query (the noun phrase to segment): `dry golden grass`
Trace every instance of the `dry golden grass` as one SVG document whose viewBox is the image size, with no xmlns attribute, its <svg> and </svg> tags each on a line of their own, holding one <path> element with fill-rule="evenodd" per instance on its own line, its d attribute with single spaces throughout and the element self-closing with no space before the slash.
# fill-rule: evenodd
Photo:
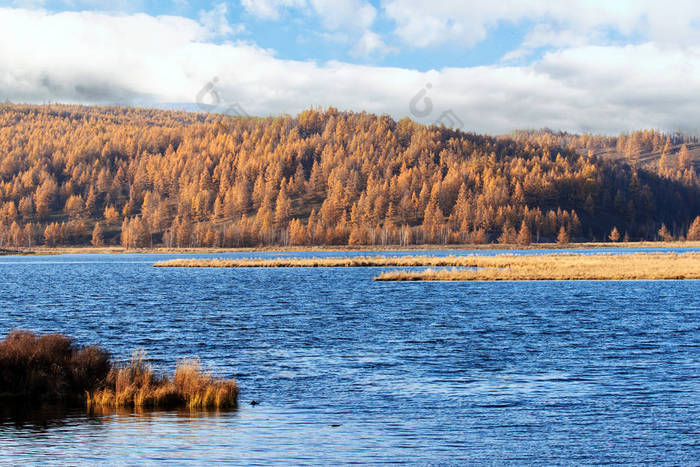
<svg viewBox="0 0 700 467">
<path fill-rule="evenodd" d="M 153 267 L 179 267 L 234 268 L 283 268 L 306 267 L 310 268 L 319 267 L 393 267 L 430 266 L 434 267 L 455 266 L 465 267 L 470 266 L 477 266 L 481 256 L 453 256 L 444 257 L 430 256 L 414 256 L 392 257 L 379 256 L 369 257 L 311 258 L 289 258 L 255 259 L 248 258 L 238 259 L 175 259 L 156 263 Z"/>
<path fill-rule="evenodd" d="M 235 381 L 215 379 L 202 371 L 199 360 L 186 360 L 179 363 L 172 378 L 156 374 L 146 361 L 144 352 L 135 352 L 130 362 L 122 366 L 114 365 L 106 351 L 98 346 L 77 346 L 70 337 L 59 334 L 50 334 L 39 336 L 29 331 L 14 330 L 0 341 L 0 406 L 14 403 L 57 402 L 68 404 L 86 404 L 91 408 L 164 408 L 186 407 L 192 409 L 227 408 L 236 406 L 239 389 Z"/>
<path fill-rule="evenodd" d="M 587 279 L 672 279 L 680 278 L 691 279 L 697 278 L 700 255 L 696 253 L 676 254 L 654 254 L 639 253 L 622 255 L 600 254 L 593 255 L 573 254 L 552 254 L 536 256 L 506 255 L 489 256 L 479 255 L 439 257 L 435 256 L 369 257 L 313 258 L 233 259 L 178 259 L 155 263 L 153 267 L 228 268 L 360 267 L 465 267 L 480 268 L 476 270 L 457 269 L 450 271 L 442 270 L 413 272 L 403 271 L 388 272 L 378 276 L 376 280 L 540 280 L 555 279 L 564 280 Z"/>
<path fill-rule="evenodd" d="M 61 334 L 48 334 L 39 336 L 29 331 L 13 330 L 0 343 L 0 401 L 11 400 L 19 400 L 30 403 L 49 401 L 72 403 L 80 400 L 85 390 L 94 387 L 105 378 L 110 369 L 109 355 L 105 350 L 95 346 L 80 347 L 70 338 Z"/>
<path fill-rule="evenodd" d="M 668 254 L 652 254 L 638 253 L 620 255 L 604 254 L 588 255 L 574 254 L 527 256 L 471 256 L 461 264 L 453 266 L 471 266 L 477 269 L 430 269 L 422 271 L 393 271 L 380 274 L 374 280 L 381 281 L 500 281 L 547 280 L 673 280 L 700 279 L 700 253 Z"/>
<path fill-rule="evenodd" d="M 204 409 L 236 407 L 239 389 L 234 380 L 216 380 L 201 370 L 199 360 L 186 360 L 179 363 L 172 378 L 156 375 L 145 360 L 143 352 L 135 352 L 130 363 L 124 366 L 112 368 L 102 389 L 87 394 L 87 404 L 89 408 L 122 407 L 151 408 L 168 408 L 185 406 L 191 409 Z"/>
</svg>

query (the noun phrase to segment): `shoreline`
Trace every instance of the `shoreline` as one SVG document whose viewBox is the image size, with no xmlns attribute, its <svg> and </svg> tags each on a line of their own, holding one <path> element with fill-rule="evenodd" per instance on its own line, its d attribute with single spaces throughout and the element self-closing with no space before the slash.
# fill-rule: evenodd
<svg viewBox="0 0 700 467">
<path fill-rule="evenodd" d="M 655 242 L 646 241 L 642 242 L 599 242 L 562 244 L 552 243 L 539 243 L 527 245 L 507 244 L 434 244 L 401 246 L 397 245 L 357 245 L 277 246 L 226 248 L 199 247 L 195 248 L 176 248 L 160 247 L 129 249 L 119 246 L 107 246 L 103 247 L 81 246 L 21 248 L 0 249 L 0 256 L 38 256 L 72 254 L 192 254 L 217 253 L 268 253 L 325 252 L 401 251 L 484 251 L 503 250 L 516 251 L 539 250 L 614 249 L 692 248 L 700 248 L 700 241 L 693 241 Z"/>
</svg>

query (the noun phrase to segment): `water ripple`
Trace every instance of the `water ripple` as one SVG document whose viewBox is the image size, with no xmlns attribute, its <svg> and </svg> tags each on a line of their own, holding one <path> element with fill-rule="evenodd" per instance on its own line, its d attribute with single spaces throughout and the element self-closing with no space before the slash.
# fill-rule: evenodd
<svg viewBox="0 0 700 467">
<path fill-rule="evenodd" d="M 223 377 L 235 376 L 242 388 L 240 409 L 232 412 L 206 413 L 172 412 L 86 414 L 80 411 L 40 411 L 0 415 L 0 463 L 56 464 L 229 463 L 490 463 L 597 464 L 609 462 L 679 464 L 699 464 L 700 412 L 700 281 L 636 282 L 374 283 L 375 269 L 154 269 L 152 263 L 175 255 L 67 255 L 55 257 L 0 257 L 0 333 L 16 328 L 66 332 L 82 343 L 101 343 L 121 359 L 127 359 L 135 347 L 143 347 L 158 366 L 170 370 L 181 357 L 199 356 L 207 369 Z"/>
</svg>

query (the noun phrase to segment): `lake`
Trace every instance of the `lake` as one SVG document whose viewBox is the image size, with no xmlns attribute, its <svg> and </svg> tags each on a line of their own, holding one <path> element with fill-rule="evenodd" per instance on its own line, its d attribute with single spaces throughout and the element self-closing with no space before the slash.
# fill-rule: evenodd
<svg viewBox="0 0 700 467">
<path fill-rule="evenodd" d="M 0 463 L 33 464 L 94 464 L 175 462 L 190 463 L 466 463 L 470 462 L 563 464 L 632 463 L 699 464 L 700 454 L 700 281 L 464 282 L 372 282 L 380 268 L 256 269 L 183 269 L 151 268 L 155 261 L 180 257 L 276 257 L 276 253 L 197 255 L 122 254 L 0 257 L 0 335 L 14 328 L 69 334 L 82 344 L 100 344 L 120 360 L 127 360 L 134 349 L 143 347 L 157 368 L 170 371 L 184 357 L 200 356 L 205 369 L 223 377 L 235 377 L 241 387 L 240 406 L 236 411 L 206 412 L 109 412 L 97 415 L 78 410 L 5 411 L 0 417 Z M 383 252 L 323 253 L 291 253 L 283 256 L 313 256 L 379 254 Z M 496 254 L 492 251 L 432 251 L 428 254 Z M 542 254 L 540 250 L 528 250 L 520 254 Z M 622 254 L 637 250 L 610 250 Z"/>
</svg>

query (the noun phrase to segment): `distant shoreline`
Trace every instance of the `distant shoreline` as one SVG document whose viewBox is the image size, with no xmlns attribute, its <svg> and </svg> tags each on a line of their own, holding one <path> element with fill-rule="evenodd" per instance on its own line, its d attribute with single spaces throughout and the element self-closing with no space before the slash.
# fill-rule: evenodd
<svg viewBox="0 0 700 467">
<path fill-rule="evenodd" d="M 20 256 L 74 254 L 130 254 L 141 253 L 164 254 L 195 254 L 218 253 L 255 253 L 340 252 L 386 251 L 401 251 L 484 250 L 546 250 L 579 249 L 620 249 L 627 248 L 631 249 L 676 248 L 700 248 L 700 241 L 646 242 L 601 242 L 561 244 L 553 243 L 534 243 L 526 246 L 514 244 L 486 244 L 410 245 L 406 246 L 394 245 L 365 245 L 349 246 L 335 245 L 313 246 L 278 246 L 231 248 L 212 248 L 208 247 L 194 248 L 176 248 L 158 247 L 134 249 L 127 249 L 120 246 L 94 247 L 84 246 L 47 247 L 0 249 L 0 256 Z"/>
</svg>

